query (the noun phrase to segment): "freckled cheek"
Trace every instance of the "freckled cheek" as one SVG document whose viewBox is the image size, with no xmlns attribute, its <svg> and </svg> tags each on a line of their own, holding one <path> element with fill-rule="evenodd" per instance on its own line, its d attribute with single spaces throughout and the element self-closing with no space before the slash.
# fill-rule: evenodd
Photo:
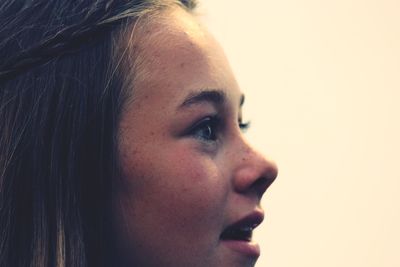
<svg viewBox="0 0 400 267">
<path fill-rule="evenodd" d="M 131 158 L 125 158 L 126 162 L 126 173 L 129 185 L 132 190 L 130 195 L 134 198 L 130 203 L 141 202 L 140 207 L 157 212 L 160 220 L 168 221 L 175 225 L 188 224 L 201 224 L 205 225 L 217 222 L 222 215 L 226 206 L 226 201 L 229 190 L 229 179 L 223 175 L 222 167 L 210 157 L 194 152 L 192 147 L 180 147 L 179 144 L 174 146 L 174 149 L 160 149 L 155 153 L 146 156 L 147 153 L 137 153 Z M 153 148 L 146 151 L 155 151 Z M 144 205 L 143 200 L 146 200 Z"/>
<path fill-rule="evenodd" d="M 213 161 L 205 159 L 195 159 L 188 157 L 183 157 L 168 166 L 168 175 L 163 178 L 169 180 L 169 186 L 163 188 L 164 197 L 166 202 L 171 206 L 177 207 L 175 212 L 185 219 L 203 224 L 211 220 L 215 220 L 224 210 L 229 184 L 227 180 L 221 175 L 221 171 Z"/>
<path fill-rule="evenodd" d="M 198 191 L 205 190 L 209 190 L 209 187 L 222 186 L 224 179 L 221 168 L 211 157 L 195 153 L 181 153 L 177 152 L 178 156 L 175 156 L 174 160 L 165 168 L 170 168 L 170 173 L 175 176 L 180 180 L 187 190 L 193 190 Z"/>
</svg>

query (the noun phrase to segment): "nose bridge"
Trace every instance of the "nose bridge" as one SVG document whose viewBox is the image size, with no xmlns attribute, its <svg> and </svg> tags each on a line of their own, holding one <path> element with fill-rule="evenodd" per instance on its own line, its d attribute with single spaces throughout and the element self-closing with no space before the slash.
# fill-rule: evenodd
<svg viewBox="0 0 400 267">
<path fill-rule="evenodd" d="M 239 152 L 235 161 L 237 165 L 235 169 L 234 180 L 234 184 L 235 190 L 239 193 L 251 193 L 256 194 L 260 199 L 263 194 L 276 178 L 278 173 L 278 169 L 276 163 L 269 159 L 268 159 L 259 152 L 249 145 L 246 141 L 242 140 L 239 148 Z"/>
</svg>

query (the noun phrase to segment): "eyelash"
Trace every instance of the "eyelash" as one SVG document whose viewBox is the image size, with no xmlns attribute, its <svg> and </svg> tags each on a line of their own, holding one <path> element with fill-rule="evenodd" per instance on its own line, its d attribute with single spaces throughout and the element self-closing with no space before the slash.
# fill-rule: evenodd
<svg viewBox="0 0 400 267">
<path fill-rule="evenodd" d="M 204 118 L 191 127 L 189 134 L 200 140 L 209 142 L 213 142 L 217 141 L 219 132 L 221 130 L 223 121 L 222 120 L 218 115 L 212 115 L 214 116 L 209 116 Z M 250 122 L 246 122 L 244 123 L 240 120 L 239 119 L 238 124 L 239 127 L 242 132 L 246 132 L 250 126 Z"/>
<path fill-rule="evenodd" d="M 251 126 L 251 122 L 249 121 L 245 122 L 239 121 L 238 124 L 239 124 L 239 128 L 240 128 L 242 132 L 246 132 L 250 127 Z"/>
<path fill-rule="evenodd" d="M 212 115 L 214 116 L 209 116 L 204 118 L 198 122 L 192 127 L 191 126 L 190 134 L 196 138 L 202 140 L 212 142 L 216 141 L 218 138 L 218 131 L 220 130 L 221 126 L 221 119 L 216 115 Z M 208 131 L 208 133 L 204 131 L 204 130 Z"/>
</svg>

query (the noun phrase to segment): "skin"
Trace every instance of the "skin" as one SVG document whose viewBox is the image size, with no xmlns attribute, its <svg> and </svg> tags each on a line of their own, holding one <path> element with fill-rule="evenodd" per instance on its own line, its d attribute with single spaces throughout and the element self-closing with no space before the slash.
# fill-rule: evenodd
<svg viewBox="0 0 400 267">
<path fill-rule="evenodd" d="M 194 16 L 179 8 L 171 8 L 158 16 L 156 20 L 146 22 L 138 34 L 141 41 L 131 45 L 140 55 L 134 65 L 138 66 L 132 80 L 135 87 L 124 109 L 120 124 L 119 142 L 122 176 L 115 198 L 117 233 L 127 265 L 146 267 L 237 267 L 254 266 L 257 257 L 249 257 L 227 247 L 220 239 L 220 235 L 226 227 L 255 210 L 260 210 L 260 201 L 263 194 L 277 176 L 277 166 L 252 149 L 245 141 L 238 122 L 241 118 L 240 104 L 242 95 L 223 52 L 220 46 L 198 22 Z M 210 91 L 223 96 L 224 100 L 209 97 L 200 101 L 185 101 L 189 97 L 205 91 Z M 219 117 L 218 123 L 207 123 L 207 118 L 215 115 Z M 134 58 L 132 49 L 130 57 Z"/>
</svg>

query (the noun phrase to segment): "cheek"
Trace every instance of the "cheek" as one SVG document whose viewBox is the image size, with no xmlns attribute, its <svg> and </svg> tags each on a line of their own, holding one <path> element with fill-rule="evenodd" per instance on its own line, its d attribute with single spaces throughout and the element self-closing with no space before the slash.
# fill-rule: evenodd
<svg viewBox="0 0 400 267">
<path fill-rule="evenodd" d="M 217 243 L 222 226 L 230 187 L 229 181 L 223 174 L 223 167 L 211 158 L 196 151 L 192 147 L 178 144 L 172 150 L 160 149 L 153 154 L 139 153 L 124 158 L 125 187 L 119 197 L 122 204 L 119 212 L 122 216 L 129 235 L 127 242 L 131 244 L 140 244 L 140 246 L 133 245 L 133 251 L 138 251 L 140 257 L 150 251 L 166 258 L 176 258 L 178 251 L 183 251 L 188 255 L 180 255 L 180 259 L 189 258 L 206 257 L 211 254 Z M 196 248 L 191 256 L 187 251 L 188 244 Z"/>
<path fill-rule="evenodd" d="M 209 213 L 220 212 L 225 203 L 225 196 L 228 188 L 226 180 L 222 173 L 221 167 L 209 158 L 193 157 L 192 158 L 188 155 L 183 154 L 174 162 L 172 162 L 166 167 L 168 175 L 168 186 L 164 187 L 165 198 L 168 198 L 181 208 L 180 212 L 191 213 L 186 215 L 196 220 L 204 219 Z"/>
<path fill-rule="evenodd" d="M 215 210 L 220 210 L 224 203 L 229 187 L 228 181 L 223 174 L 223 167 L 211 158 L 195 151 L 193 148 L 182 148 L 176 147 L 171 151 L 158 151 L 158 153 L 150 158 L 144 157 L 137 161 L 139 166 L 132 168 L 129 177 L 136 190 L 133 195 L 145 199 L 150 199 L 148 205 L 160 206 L 160 210 L 170 210 L 173 218 L 181 215 L 185 217 L 197 219 L 202 216 Z"/>
<path fill-rule="evenodd" d="M 164 224 L 181 224 L 189 221 L 193 224 L 204 222 L 205 220 L 214 221 L 222 216 L 230 188 L 229 180 L 224 174 L 224 166 L 215 161 L 210 157 L 197 151 L 193 147 L 185 145 L 175 145 L 173 149 L 147 149 L 141 153 L 135 153 L 124 157 L 124 167 L 125 179 L 124 188 L 127 205 L 131 206 L 137 212 L 144 212 L 150 216 L 155 216 L 151 220 L 158 221 L 164 220 Z M 157 153 L 146 153 L 146 151 L 157 151 Z"/>
</svg>

